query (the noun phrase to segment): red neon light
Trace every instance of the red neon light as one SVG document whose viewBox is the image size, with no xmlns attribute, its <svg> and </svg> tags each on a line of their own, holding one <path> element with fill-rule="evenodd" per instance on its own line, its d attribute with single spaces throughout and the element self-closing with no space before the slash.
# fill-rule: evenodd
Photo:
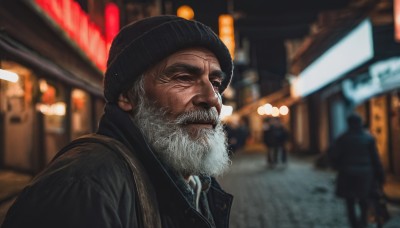
<svg viewBox="0 0 400 228">
<path fill-rule="evenodd" d="M 398 42 L 400 42 L 400 0 L 395 0 L 393 4 L 394 4 L 393 9 L 394 7 L 394 16 L 395 36 L 395 40 Z"/>
<path fill-rule="evenodd" d="M 105 9 L 105 25 L 106 45 L 106 50 L 107 54 L 111 45 L 112 41 L 119 31 L 120 27 L 120 14 L 118 6 L 115 4 L 110 2 L 106 4 Z"/>
<path fill-rule="evenodd" d="M 119 31 L 120 27 L 120 19 L 119 10 L 118 6 L 114 3 L 110 3 L 112 2 L 106 4 L 105 9 L 105 28 L 106 40 L 107 42 L 111 42 L 115 36 L 116 36 Z"/>
<path fill-rule="evenodd" d="M 108 48 L 107 50 L 108 43 L 98 27 L 93 24 L 86 13 L 81 8 L 78 3 L 72 0 L 35 0 L 36 4 L 46 12 L 68 35 L 86 54 L 90 60 L 92 60 L 100 70 L 105 71 L 106 67 L 107 56 Z M 106 13 L 106 22 L 107 20 L 107 14 L 111 14 L 110 17 L 115 17 L 110 21 L 117 20 L 118 24 L 117 26 L 113 21 L 112 26 L 106 24 L 106 31 L 110 29 L 110 34 L 116 34 L 119 30 L 119 11 L 117 5 L 111 6 L 111 13 Z M 106 35 L 109 36 L 107 31 Z M 114 18 L 118 16 L 118 19 Z M 111 26 L 109 29 L 108 26 Z M 113 8 L 117 7 L 117 9 Z"/>
</svg>

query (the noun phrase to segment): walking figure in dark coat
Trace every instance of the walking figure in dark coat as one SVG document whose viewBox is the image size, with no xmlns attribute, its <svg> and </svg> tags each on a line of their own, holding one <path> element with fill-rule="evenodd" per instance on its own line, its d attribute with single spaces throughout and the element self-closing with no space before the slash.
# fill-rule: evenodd
<svg viewBox="0 0 400 228">
<path fill-rule="evenodd" d="M 264 130 L 263 140 L 268 149 L 267 154 L 267 162 L 271 165 L 275 165 L 279 162 L 286 163 L 286 153 L 285 144 L 288 138 L 288 134 L 287 130 L 283 127 L 282 123 L 277 118 L 273 118 L 268 120 Z"/>
<path fill-rule="evenodd" d="M 384 172 L 378 154 L 375 139 L 363 128 L 361 116 L 353 114 L 347 118 L 348 130 L 336 140 L 330 153 L 330 157 L 332 165 L 338 172 L 336 187 L 336 196 L 346 199 L 347 215 L 352 228 L 359 228 L 367 226 L 367 212 L 369 199 L 376 185 L 382 186 L 384 182 Z M 361 215 L 357 217 L 356 206 L 361 210 Z"/>
</svg>

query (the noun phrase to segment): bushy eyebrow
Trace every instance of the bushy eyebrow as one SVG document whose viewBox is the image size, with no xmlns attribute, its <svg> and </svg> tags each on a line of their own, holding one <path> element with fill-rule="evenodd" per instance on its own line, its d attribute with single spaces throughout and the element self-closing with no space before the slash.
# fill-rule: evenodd
<svg viewBox="0 0 400 228">
<path fill-rule="evenodd" d="M 226 77 L 226 74 L 221 70 L 215 70 L 211 72 L 210 77 L 214 78 L 218 78 L 223 81 Z"/>
<path fill-rule="evenodd" d="M 169 76 L 179 72 L 186 72 L 192 74 L 198 75 L 201 74 L 202 70 L 198 67 L 191 65 L 183 63 L 176 63 L 166 67 L 166 69 L 162 73 L 168 76 Z"/>
<path fill-rule="evenodd" d="M 170 76 L 174 75 L 176 73 L 180 72 L 184 72 L 195 75 L 201 75 L 203 71 L 201 68 L 189 64 L 183 63 L 176 63 L 166 67 L 167 68 L 163 71 L 163 75 Z M 215 70 L 210 73 L 210 77 L 216 78 L 216 77 L 221 79 L 222 81 L 225 77 L 225 73 L 223 71 L 219 70 Z"/>
</svg>

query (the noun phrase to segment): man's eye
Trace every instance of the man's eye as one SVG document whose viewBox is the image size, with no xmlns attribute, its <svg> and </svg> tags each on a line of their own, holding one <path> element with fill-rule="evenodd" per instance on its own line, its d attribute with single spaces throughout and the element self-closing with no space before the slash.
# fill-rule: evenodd
<svg viewBox="0 0 400 228">
<path fill-rule="evenodd" d="M 181 75 L 175 78 L 178 79 L 176 80 L 187 82 L 192 80 L 192 77 L 189 75 Z"/>
<path fill-rule="evenodd" d="M 218 89 L 221 87 L 222 83 L 223 82 L 219 81 L 215 80 L 216 81 L 211 81 L 212 85 Z"/>
</svg>

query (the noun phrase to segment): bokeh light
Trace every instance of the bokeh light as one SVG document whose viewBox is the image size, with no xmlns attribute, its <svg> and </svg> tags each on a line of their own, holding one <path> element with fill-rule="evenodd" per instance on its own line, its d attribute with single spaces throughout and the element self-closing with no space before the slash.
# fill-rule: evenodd
<svg viewBox="0 0 400 228">
<path fill-rule="evenodd" d="M 282 115 L 287 115 L 289 112 L 289 108 L 286 106 L 284 105 L 279 108 L 279 113 Z"/>
</svg>

